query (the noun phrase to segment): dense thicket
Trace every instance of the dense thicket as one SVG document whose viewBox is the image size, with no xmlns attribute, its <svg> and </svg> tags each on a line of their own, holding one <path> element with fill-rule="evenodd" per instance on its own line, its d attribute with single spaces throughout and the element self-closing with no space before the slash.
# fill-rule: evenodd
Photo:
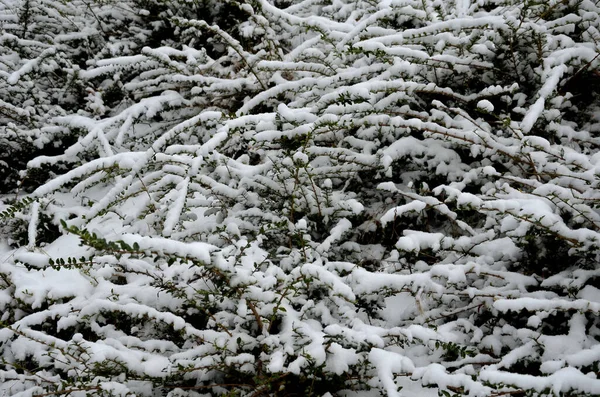
<svg viewBox="0 0 600 397">
<path fill-rule="evenodd" d="M 316 395 L 571 396 L 600 395 L 600 312 L 600 2 L 591 0 L 532 1 L 490 0 L 315 0 L 293 1 L 243 0 L 0 0 L 0 177 L 3 181 L 2 231 L 5 238 L 0 253 L 0 390 L 9 395 L 205 396 L 216 395 Z"/>
</svg>

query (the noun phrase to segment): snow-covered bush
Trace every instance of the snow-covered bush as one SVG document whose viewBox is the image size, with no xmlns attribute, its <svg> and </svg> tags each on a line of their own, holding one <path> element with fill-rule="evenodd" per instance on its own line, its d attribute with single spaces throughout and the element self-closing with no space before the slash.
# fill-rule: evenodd
<svg viewBox="0 0 600 397">
<path fill-rule="evenodd" d="M 31 194 L 0 212 L 8 242 L 0 257 L 0 390 L 9 395 L 251 395 L 308 395 L 579 396 L 600 394 L 599 363 L 600 138 L 600 5 L 590 0 L 542 1 L 341 0 L 337 1 L 79 1 L 38 2 L 66 10 L 48 15 L 74 22 L 70 25 L 45 18 L 44 40 L 23 29 L 12 51 L 18 52 L 35 40 L 57 49 L 65 36 L 95 43 L 90 52 L 75 44 L 63 55 L 1 56 L 7 105 L 24 111 L 23 126 L 6 140 L 76 138 L 59 154 L 46 153 L 29 161 L 24 176 L 53 171 Z M 61 95 L 56 114 L 25 102 L 25 93 L 34 90 L 43 98 L 55 98 L 57 85 L 31 74 L 43 72 L 63 82 L 70 73 L 81 97 Z M 27 26 L 24 14 L 15 13 L 10 26 Z M 33 0 L 17 3 L 25 10 Z"/>
<path fill-rule="evenodd" d="M 2 31 L 0 38 L 1 57 L 0 62 L 0 179 L 1 183 L 0 192 L 14 191 L 21 178 L 17 172 L 25 168 L 27 161 L 43 152 L 52 153 L 73 143 L 73 137 L 56 130 L 51 121 L 53 117 L 67 114 L 76 111 L 81 100 L 83 90 L 77 78 L 77 59 L 84 61 L 89 58 L 94 41 L 93 34 L 84 30 L 80 15 L 84 9 L 66 4 L 40 0 L 23 1 L 3 0 L 0 4 L 0 24 Z M 41 176 L 32 176 L 34 180 Z"/>
</svg>

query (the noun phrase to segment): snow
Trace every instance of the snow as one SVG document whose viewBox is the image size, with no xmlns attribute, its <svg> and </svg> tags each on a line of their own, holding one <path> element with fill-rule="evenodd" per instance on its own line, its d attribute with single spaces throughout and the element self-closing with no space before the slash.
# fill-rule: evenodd
<svg viewBox="0 0 600 397">
<path fill-rule="evenodd" d="M 481 378 L 486 381 L 494 383 L 501 383 L 513 385 L 514 387 L 534 390 L 540 392 L 547 389 L 551 390 L 556 395 L 574 390 L 578 390 L 585 393 L 594 394 L 600 393 L 600 380 L 590 378 L 574 368 L 564 368 L 546 377 L 538 377 L 524 374 L 508 373 L 500 371 L 495 371 L 483 369 L 480 374 Z"/>
<path fill-rule="evenodd" d="M 396 218 L 401 216 L 407 212 L 419 212 L 426 208 L 426 204 L 420 201 L 411 201 L 410 203 L 396 207 L 387 211 L 380 219 L 382 225 L 384 225 L 395 220 Z"/>
<path fill-rule="evenodd" d="M 556 299 L 538 299 L 525 297 L 527 298 L 505 299 L 499 299 L 494 302 L 494 307 L 502 312 L 513 311 L 519 311 L 525 309 L 533 311 L 547 311 L 559 309 L 566 310 L 580 310 L 594 312 L 600 312 L 600 303 L 592 302 L 581 299 L 572 300 Z"/>
<path fill-rule="evenodd" d="M 129 0 L 114 8 L 98 0 L 7 2 L 0 18 L 4 22 L 0 45 L 0 148 L 1 199 L 0 210 L 0 395 L 47 395 L 58 392 L 53 385 L 82 388 L 81 393 L 152 396 L 160 387 L 174 396 L 290 394 L 300 381 L 306 395 L 327 390 L 326 396 L 431 396 L 460 394 L 481 397 L 514 394 L 600 394 L 596 366 L 600 359 L 599 326 L 600 184 L 597 40 L 600 10 L 593 2 L 419 1 L 294 1 L 283 9 L 280 1 L 259 0 L 250 5 L 207 0 L 208 20 L 188 1 L 161 2 L 161 12 L 139 9 Z M 28 170 L 11 169 L 22 160 Z M 44 155 L 31 159 L 30 147 Z"/>
<path fill-rule="evenodd" d="M 39 202 L 35 201 L 37 202 L 32 203 L 31 210 L 31 218 L 29 222 L 28 229 L 28 246 L 31 250 L 36 244 L 36 240 L 38 223 L 39 213 Z"/>
<path fill-rule="evenodd" d="M 11 279 L 15 287 L 15 297 L 29 303 L 33 309 L 40 308 L 45 301 L 49 300 L 59 300 L 65 298 L 80 296 L 89 296 L 93 290 L 93 286 L 91 280 L 83 275 L 76 269 L 45 269 L 32 271 L 20 270 L 15 270 L 12 275 Z"/>
<path fill-rule="evenodd" d="M 315 250 L 320 253 L 324 253 L 328 251 L 333 243 L 341 239 L 342 235 L 346 232 L 352 227 L 352 223 L 346 219 L 341 219 L 337 225 L 331 229 L 330 236 L 325 239 Z"/>
<path fill-rule="evenodd" d="M 441 245 L 441 241 L 444 237 L 444 235 L 440 233 L 429 233 L 407 230 L 403 231 L 404 236 L 399 238 L 396 244 L 396 247 L 401 250 L 408 251 L 415 251 L 417 252 L 423 249 L 431 248 L 435 251 L 439 250 Z"/>
<path fill-rule="evenodd" d="M 174 202 L 165 221 L 163 231 L 163 236 L 170 236 L 174 228 L 180 217 L 186 201 L 188 190 L 189 178 L 185 178 L 183 181 L 178 184 L 177 188 L 177 197 Z"/>
<path fill-rule="evenodd" d="M 332 343 L 328 349 L 329 354 L 326 360 L 326 368 L 337 375 L 341 375 L 347 372 L 351 368 L 349 367 L 357 364 L 360 360 L 360 355 L 355 352 L 354 349 L 349 349 L 343 348 L 340 344 L 336 343 Z"/>
<path fill-rule="evenodd" d="M 523 133 L 529 133 L 535 123 L 539 118 L 544 108 L 545 102 L 547 98 L 553 91 L 557 89 L 558 85 L 560 79 L 567 69 L 566 65 L 559 65 L 554 67 L 551 71 L 546 72 L 547 75 L 546 80 L 539 92 L 539 97 L 535 103 L 527 112 L 523 119 L 521 126 Z"/>
<path fill-rule="evenodd" d="M 24 75 L 31 73 L 35 69 L 39 67 L 41 61 L 45 58 L 53 55 L 56 53 L 56 49 L 52 47 L 45 49 L 45 50 L 39 54 L 38 58 L 32 59 L 28 61 L 18 70 L 14 72 L 8 77 L 7 82 L 13 85 L 17 83 Z"/>
<path fill-rule="evenodd" d="M 199 262 L 210 263 L 211 261 L 211 252 L 217 250 L 217 247 L 203 242 L 197 242 L 185 243 L 165 238 L 153 237 L 144 237 L 132 234 L 123 234 L 121 237 L 124 242 L 131 246 L 137 243 L 139 246 L 141 251 L 150 251 L 159 252 L 167 254 L 176 254 L 186 258 L 191 258 L 201 261 Z"/>
<path fill-rule="evenodd" d="M 492 103 L 490 101 L 486 100 L 479 100 L 477 104 L 477 108 L 478 108 L 489 113 L 491 113 L 494 111 L 494 107 Z"/>
<path fill-rule="evenodd" d="M 376 368 L 379 379 L 382 383 L 385 390 L 388 396 L 399 397 L 402 395 L 398 392 L 398 387 L 394 380 L 394 373 L 409 373 L 415 370 L 415 367 L 411 360 L 398 354 L 380 349 L 372 349 L 369 354 L 369 358 Z"/>
</svg>

